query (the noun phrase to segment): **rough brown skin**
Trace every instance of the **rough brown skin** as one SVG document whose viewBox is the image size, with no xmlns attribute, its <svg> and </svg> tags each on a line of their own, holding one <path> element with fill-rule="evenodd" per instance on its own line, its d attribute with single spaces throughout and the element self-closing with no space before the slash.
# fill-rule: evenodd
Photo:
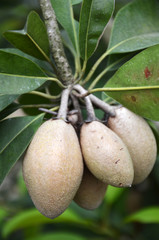
<svg viewBox="0 0 159 240">
<path fill-rule="evenodd" d="M 80 185 L 83 173 L 83 163 L 82 156 L 79 143 L 74 129 L 71 124 L 67 123 L 62 120 L 49 120 L 43 123 L 36 133 L 28 149 L 24 159 L 23 166 L 23 174 L 26 185 L 29 193 L 37 209 L 44 215 L 49 218 L 54 218 L 61 214 L 69 205 L 76 193 Z"/>
<path fill-rule="evenodd" d="M 97 121 L 92 121 L 94 122 L 84 124 L 81 129 L 81 134 L 80 139 L 82 151 L 86 164 L 88 168 L 94 176 L 103 182 L 117 187 L 122 187 L 131 186 L 133 180 L 134 174 L 133 166 L 131 158 L 127 148 L 120 138 L 111 130 L 103 124 Z"/>
<path fill-rule="evenodd" d="M 74 200 L 79 206 L 88 210 L 92 210 L 98 208 L 99 206 L 102 202 L 104 198 L 107 186 L 108 185 L 102 182 L 92 175 L 92 174 L 85 165 L 84 169 L 84 173 L 83 176 L 82 181 L 78 190 L 75 196 Z"/>
<path fill-rule="evenodd" d="M 123 141 L 126 145 L 127 146 L 131 156 L 133 162 L 134 168 L 134 179 L 133 184 L 137 184 L 140 183 L 145 180 L 151 171 L 154 165 L 156 159 L 157 153 L 157 149 L 156 142 L 155 138 L 151 129 L 147 123 L 144 119 L 125 108 L 121 107 L 122 108 L 116 109 L 116 117 L 114 118 L 109 118 L 108 125 Z"/>
</svg>

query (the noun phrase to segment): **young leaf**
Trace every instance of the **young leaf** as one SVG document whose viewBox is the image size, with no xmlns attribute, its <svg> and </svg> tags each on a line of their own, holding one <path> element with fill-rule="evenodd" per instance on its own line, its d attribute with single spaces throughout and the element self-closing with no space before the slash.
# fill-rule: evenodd
<svg viewBox="0 0 159 240">
<path fill-rule="evenodd" d="M 99 39 L 103 33 L 104 29 L 108 22 L 113 12 L 114 8 L 114 0 L 105 0 L 101 1 L 97 0 L 93 0 L 87 1 L 89 0 L 83 0 L 81 12 L 80 17 L 79 39 L 81 57 L 85 60 L 86 60 L 92 55 L 96 48 L 98 44 Z"/>
<path fill-rule="evenodd" d="M 155 223 L 159 223 L 159 207 L 149 207 L 151 208 L 146 208 L 139 211 L 125 218 L 127 219 L 123 220 L 127 223 L 132 222 L 137 222 L 149 224 Z"/>
<path fill-rule="evenodd" d="M 8 95 L 0 94 L 0 111 L 1 111 L 13 102 L 18 96 L 19 95 Z"/>
<path fill-rule="evenodd" d="M 4 86 L 0 88 L 0 94 L 20 94 L 31 91 L 37 88 L 43 84 L 46 80 L 46 76 L 42 69 L 37 65 L 33 62 L 23 57 L 0 50 L 0 86 Z"/>
<path fill-rule="evenodd" d="M 46 29 L 44 24 L 37 13 L 33 11 L 28 15 L 28 16 L 26 25 L 24 29 L 19 31 L 8 31 L 4 33 L 4 37 L 12 44 L 17 48 L 26 53 L 39 59 L 46 60 L 48 60 L 49 56 L 50 56 L 49 43 Z"/>
<path fill-rule="evenodd" d="M 140 53 L 134 57 L 129 61 L 123 65 L 105 85 L 106 88 L 118 88 L 115 92 L 115 90 L 105 91 L 108 95 L 116 100 L 134 112 L 146 118 L 154 120 L 159 121 L 159 80 L 158 76 L 159 68 L 159 45 L 156 45 L 145 50 Z M 140 89 L 136 90 L 129 90 L 130 87 L 137 87 L 135 88 L 145 87 L 150 88 L 145 90 Z M 156 89 L 153 89 L 153 86 L 157 86 Z"/>
<path fill-rule="evenodd" d="M 3 120 L 5 121 L 0 122 L 0 170 L 1 168 L 0 175 L 0 185 L 8 173 L 15 163 L 20 157 L 26 149 L 34 134 L 39 126 L 41 125 L 44 114 L 41 114 L 35 117 L 29 116 L 23 117 L 19 117 Z"/>
<path fill-rule="evenodd" d="M 51 0 L 52 5 L 54 9 L 57 19 L 62 26 L 67 32 L 71 40 L 76 51 L 77 52 L 79 51 L 78 42 L 78 31 L 79 25 L 77 21 L 74 18 L 72 6 L 72 4 L 71 0 Z"/>
<path fill-rule="evenodd" d="M 156 0 L 135 0 L 123 7 L 118 13 L 115 18 L 113 27 L 108 48 L 110 54 L 115 53 L 119 53 L 130 52 L 146 48 L 155 45 L 159 43 L 159 2 Z"/>
</svg>

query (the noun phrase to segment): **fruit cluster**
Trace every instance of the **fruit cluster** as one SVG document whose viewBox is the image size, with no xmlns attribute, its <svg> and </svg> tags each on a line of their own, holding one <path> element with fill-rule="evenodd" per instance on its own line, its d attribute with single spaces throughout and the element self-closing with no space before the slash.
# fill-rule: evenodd
<svg viewBox="0 0 159 240">
<path fill-rule="evenodd" d="M 24 158 L 23 165 L 23 173 L 25 182 L 29 193 L 37 209 L 44 215 L 50 218 L 54 218 L 61 214 L 69 205 L 73 199 L 79 206 L 88 209 L 95 209 L 100 205 L 104 197 L 108 185 L 119 187 L 129 187 L 133 184 L 141 183 L 150 173 L 155 163 L 157 152 L 157 148 L 155 138 L 151 129 L 144 119 L 123 107 L 115 109 L 116 116 L 108 118 L 107 126 L 97 120 L 81 125 L 79 141 L 75 130 L 71 123 L 68 123 L 61 119 L 49 120 L 42 124 L 34 136 Z"/>
</svg>

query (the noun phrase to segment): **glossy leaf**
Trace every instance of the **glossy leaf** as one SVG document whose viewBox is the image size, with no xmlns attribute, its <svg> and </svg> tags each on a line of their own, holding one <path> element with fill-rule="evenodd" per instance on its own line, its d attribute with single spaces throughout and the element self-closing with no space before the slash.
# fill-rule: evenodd
<svg viewBox="0 0 159 240">
<path fill-rule="evenodd" d="M 159 223 L 159 207 L 155 206 L 157 207 L 152 207 L 143 209 L 129 216 L 125 219 L 125 222 L 137 222 L 149 224 L 155 223 Z"/>
<path fill-rule="evenodd" d="M 71 0 L 71 4 L 74 5 L 78 4 L 82 2 L 82 0 Z"/>
<path fill-rule="evenodd" d="M 6 52 L 18 55 L 22 57 L 26 58 L 30 60 L 36 64 L 43 69 L 47 71 L 53 72 L 52 71 L 52 69 L 49 63 L 45 61 L 41 60 L 38 59 L 32 56 L 25 53 L 18 49 L 14 48 L 4 48 L 0 49 L 0 51 Z"/>
<path fill-rule="evenodd" d="M 8 173 L 15 163 L 20 157 L 26 149 L 34 134 L 39 126 L 41 125 L 44 114 L 41 114 L 35 117 L 28 116 L 24 117 L 19 117 L 7 119 L 1 122 L 0 123 L 0 170 L 1 168 L 0 175 L 0 185 Z"/>
<path fill-rule="evenodd" d="M 69 37 L 73 44 L 73 45 L 77 52 L 78 50 L 78 32 L 79 24 L 74 18 L 72 6 L 71 0 L 51 0 L 52 5 L 54 9 L 57 19 L 62 26 L 66 31 L 67 32 Z"/>
<path fill-rule="evenodd" d="M 2 230 L 2 235 L 5 237 L 9 236 L 10 234 L 16 230 L 23 229 L 28 227 L 37 226 L 43 224 L 65 223 L 76 224 L 86 224 L 87 222 L 87 221 L 80 218 L 75 212 L 70 209 L 68 209 L 61 215 L 53 220 L 46 217 L 41 214 L 38 210 L 34 209 L 29 209 L 31 210 L 28 210 L 18 214 L 8 221 L 4 226 Z"/>
<path fill-rule="evenodd" d="M 13 102 L 18 96 L 19 95 L 8 95 L 0 94 L 0 111 L 1 111 Z"/>
<path fill-rule="evenodd" d="M 124 91 L 117 89 L 117 91 L 109 91 L 111 92 L 106 91 L 106 94 L 113 98 L 134 112 L 146 118 L 154 120 L 159 121 L 159 89 L 139 90 L 134 90 L 130 91 L 126 88 L 133 87 L 140 87 L 144 86 L 148 87 L 153 86 L 159 86 L 159 80 L 158 76 L 159 68 L 159 45 L 157 45 L 143 51 L 134 57 L 129 61 L 122 66 L 107 83 L 105 86 L 107 88 L 124 88 Z"/>
<path fill-rule="evenodd" d="M 4 37 L 12 44 L 17 48 L 26 53 L 39 59 L 45 60 L 50 57 L 48 56 L 50 55 L 49 44 L 47 33 L 45 26 L 43 22 L 40 18 L 38 14 L 36 12 L 32 11 L 28 16 L 25 28 L 23 30 L 17 31 L 8 31 L 4 33 Z"/>
<path fill-rule="evenodd" d="M 117 14 L 115 18 L 113 27 L 108 48 L 110 54 L 115 53 L 119 53 L 130 52 L 146 48 L 155 45 L 159 43 L 159 4 L 158 0 L 135 0 L 123 7 Z"/>
<path fill-rule="evenodd" d="M 37 65 L 33 62 L 23 57 L 0 50 L 0 94 L 20 94 L 31 91 L 37 88 L 43 84 L 46 80 L 46 76 L 42 69 Z"/>
<path fill-rule="evenodd" d="M 108 22 L 113 12 L 114 8 L 114 0 L 99 0 L 93 0 L 87 1 L 89 0 L 83 0 L 81 12 L 80 17 L 79 39 L 80 47 L 80 52 L 83 59 L 86 60 L 92 55 L 96 48 L 98 44 L 99 39 L 103 33 L 104 29 Z"/>
<path fill-rule="evenodd" d="M 0 120 L 4 119 L 5 118 L 20 108 L 20 104 L 14 103 L 11 104 L 6 108 L 0 112 Z"/>
</svg>

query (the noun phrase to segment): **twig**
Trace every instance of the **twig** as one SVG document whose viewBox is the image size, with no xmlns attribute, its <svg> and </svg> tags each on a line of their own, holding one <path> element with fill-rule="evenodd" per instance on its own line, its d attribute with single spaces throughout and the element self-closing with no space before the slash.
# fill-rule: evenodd
<svg viewBox="0 0 159 240">
<path fill-rule="evenodd" d="M 49 110 L 45 108 L 39 108 L 40 111 L 54 115 L 57 115 L 57 112 Z"/>
</svg>

